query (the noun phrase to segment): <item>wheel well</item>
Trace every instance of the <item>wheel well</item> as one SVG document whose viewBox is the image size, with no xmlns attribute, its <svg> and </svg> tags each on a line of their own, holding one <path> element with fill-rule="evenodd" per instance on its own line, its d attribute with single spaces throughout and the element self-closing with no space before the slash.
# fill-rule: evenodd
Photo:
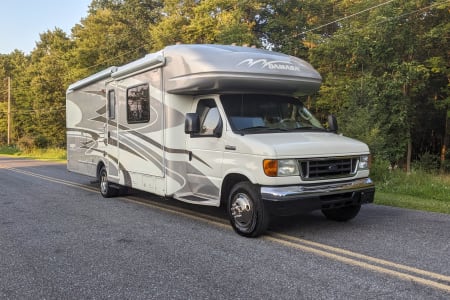
<svg viewBox="0 0 450 300">
<path fill-rule="evenodd" d="M 99 179 L 100 177 L 100 171 L 104 166 L 105 168 L 105 165 L 103 161 L 100 161 L 97 166 L 96 174 L 96 178 Z"/>
<path fill-rule="evenodd" d="M 223 207 L 227 206 L 226 205 L 230 190 L 236 184 L 240 182 L 251 181 L 245 176 L 240 174 L 232 173 L 233 174 L 228 174 L 224 179 L 222 183 L 220 205 Z"/>
</svg>

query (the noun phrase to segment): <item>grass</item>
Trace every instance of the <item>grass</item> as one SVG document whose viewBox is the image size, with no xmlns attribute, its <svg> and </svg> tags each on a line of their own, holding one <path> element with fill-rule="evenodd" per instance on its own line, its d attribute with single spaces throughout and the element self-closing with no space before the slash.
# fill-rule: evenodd
<svg viewBox="0 0 450 300">
<path fill-rule="evenodd" d="M 0 154 L 9 155 L 13 155 L 19 152 L 20 152 L 20 150 L 13 146 L 0 146 Z"/>
<path fill-rule="evenodd" d="M 399 194 L 388 193 L 380 191 L 376 191 L 375 200 L 376 205 L 377 204 L 405 208 L 420 210 L 424 211 L 437 212 L 441 213 L 450 214 L 450 201 L 442 201 L 426 198 L 412 196 Z"/>
<path fill-rule="evenodd" d="M 375 203 L 384 205 L 443 213 L 450 214 L 450 175 L 443 175 L 424 171 L 419 169 L 415 170 L 408 174 L 400 170 L 390 170 L 382 165 L 374 165 L 372 171 L 372 177 L 375 181 L 376 187 Z"/>
<path fill-rule="evenodd" d="M 25 151 L 21 151 L 20 149 L 14 147 L 8 146 L 0 147 L 0 154 L 13 156 L 25 158 L 30 158 L 46 160 L 46 159 L 51 160 L 66 160 L 66 150 L 58 148 L 40 149 L 34 149 Z"/>
</svg>

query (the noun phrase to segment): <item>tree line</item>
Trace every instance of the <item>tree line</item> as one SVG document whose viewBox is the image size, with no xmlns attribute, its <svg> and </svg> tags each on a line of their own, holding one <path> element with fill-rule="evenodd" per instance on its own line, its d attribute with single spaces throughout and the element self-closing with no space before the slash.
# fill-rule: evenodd
<svg viewBox="0 0 450 300">
<path fill-rule="evenodd" d="M 58 28 L 41 33 L 34 49 L 29 55 L 17 50 L 0 56 L 0 146 L 7 142 L 7 78 L 11 77 L 12 121 L 12 142 L 30 143 L 37 147 L 65 147 L 65 92 L 69 84 L 110 66 L 124 64 L 175 43 L 206 43 L 252 45 L 297 56 L 310 62 L 323 76 L 323 85 L 317 94 L 304 99 L 309 108 L 325 121 L 327 114 L 337 115 L 342 134 L 360 139 L 368 143 L 375 158 L 409 169 L 411 162 L 420 162 L 442 170 L 450 170 L 450 68 L 449 64 L 450 0 L 340 0 L 285 0 L 281 1 L 237 0 L 165 0 L 92 0 L 87 16 L 74 25 L 70 34 Z"/>
</svg>

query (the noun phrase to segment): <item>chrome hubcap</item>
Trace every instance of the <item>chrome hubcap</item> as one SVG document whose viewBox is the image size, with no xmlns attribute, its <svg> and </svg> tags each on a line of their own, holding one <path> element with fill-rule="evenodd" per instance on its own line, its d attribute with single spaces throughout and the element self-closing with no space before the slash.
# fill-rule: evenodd
<svg viewBox="0 0 450 300">
<path fill-rule="evenodd" d="M 231 214 L 235 221 L 241 225 L 244 226 L 248 225 L 252 222 L 253 216 L 253 207 L 252 202 L 249 197 L 245 194 L 241 193 L 238 193 L 234 198 L 234 199 L 231 205 Z"/>
<path fill-rule="evenodd" d="M 102 173 L 101 175 L 100 186 L 102 193 L 105 194 L 107 193 L 108 189 L 107 175 L 106 173 Z"/>
</svg>

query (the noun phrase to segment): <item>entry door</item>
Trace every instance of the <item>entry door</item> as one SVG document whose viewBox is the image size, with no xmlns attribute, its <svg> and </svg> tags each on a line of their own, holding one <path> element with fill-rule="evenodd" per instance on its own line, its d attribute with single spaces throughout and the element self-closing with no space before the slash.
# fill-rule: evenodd
<svg viewBox="0 0 450 300">
<path fill-rule="evenodd" d="M 187 137 L 187 149 L 189 152 L 189 160 L 187 168 L 187 178 L 190 189 L 195 196 L 212 201 L 220 201 L 219 197 L 220 193 L 220 188 L 222 180 L 222 169 L 224 142 L 222 137 L 223 125 L 223 119 L 217 106 L 215 99 L 211 98 L 205 99 L 198 99 L 195 110 L 199 117 L 200 121 L 200 132 L 197 134 L 192 134 Z"/>
<path fill-rule="evenodd" d="M 106 127 L 106 135 L 105 137 L 106 145 L 108 177 L 109 180 L 115 182 L 119 183 L 119 150 L 118 127 L 117 102 L 116 96 L 116 92 L 114 89 L 110 89 L 107 94 L 107 98 Z"/>
</svg>

